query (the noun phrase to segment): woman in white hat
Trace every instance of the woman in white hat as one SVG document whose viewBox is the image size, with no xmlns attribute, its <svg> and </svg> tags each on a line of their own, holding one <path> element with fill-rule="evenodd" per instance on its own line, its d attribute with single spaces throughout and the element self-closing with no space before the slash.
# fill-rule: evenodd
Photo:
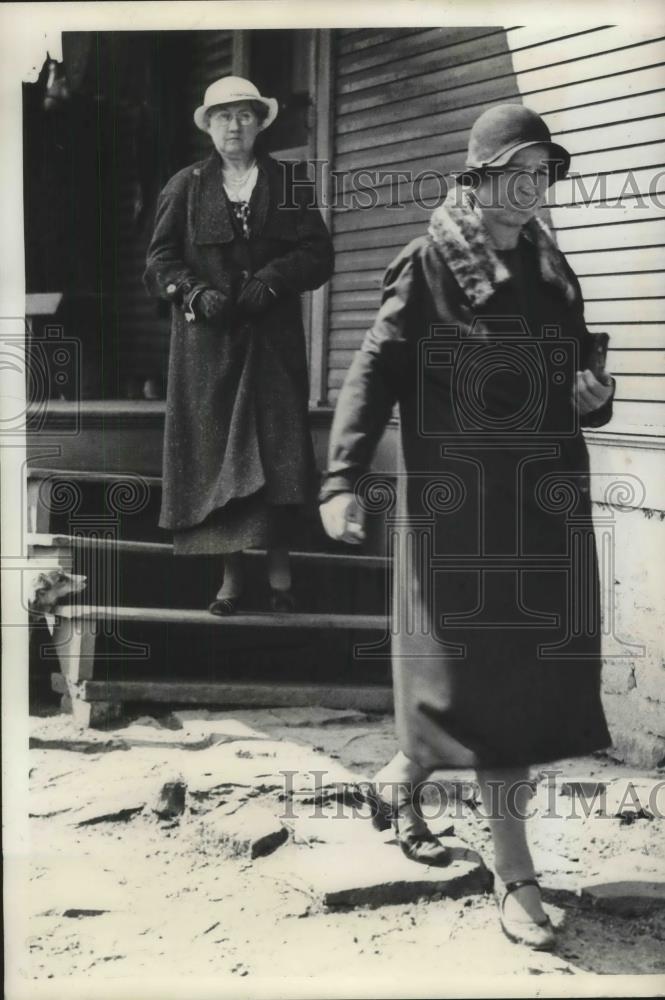
<svg viewBox="0 0 665 1000">
<path fill-rule="evenodd" d="M 292 168 L 256 151 L 256 139 L 277 118 L 277 101 L 263 96 L 250 81 L 230 75 L 211 84 L 193 117 L 197 127 L 209 135 L 214 148 L 209 158 L 180 171 L 166 184 L 158 203 L 154 234 L 148 251 L 145 281 L 150 293 L 172 302 L 172 321 L 165 428 L 161 527 L 173 530 L 175 554 L 224 554 L 224 579 L 208 610 L 219 615 L 235 613 L 243 594 L 242 550 L 261 546 L 268 549 L 269 607 L 278 612 L 294 608 L 288 552 L 297 535 L 304 508 L 312 501 L 316 475 L 308 418 L 308 378 L 300 294 L 320 286 L 330 277 L 333 265 L 332 244 L 309 185 L 295 180 Z"/>
</svg>

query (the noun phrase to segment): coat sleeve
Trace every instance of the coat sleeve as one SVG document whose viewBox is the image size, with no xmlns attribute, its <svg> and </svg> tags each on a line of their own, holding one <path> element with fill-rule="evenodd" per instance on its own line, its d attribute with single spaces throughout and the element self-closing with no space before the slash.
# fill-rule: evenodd
<svg viewBox="0 0 665 1000">
<path fill-rule="evenodd" d="M 184 258 L 184 240 L 186 229 L 187 188 L 185 179 L 180 175 L 176 175 L 167 184 L 160 194 L 157 205 L 154 230 L 147 253 L 146 266 L 143 279 L 149 294 L 173 302 L 177 305 L 187 305 L 199 291 L 207 287 L 209 283 L 204 281 L 189 267 Z"/>
<path fill-rule="evenodd" d="M 313 189 L 307 188 L 293 193 L 297 208 L 282 209 L 289 212 L 296 212 L 294 248 L 282 256 L 275 258 L 257 271 L 255 276 L 265 282 L 279 294 L 286 292 L 300 293 L 318 288 L 330 278 L 333 270 L 334 258 L 332 241 L 329 232 L 315 203 Z"/>
<path fill-rule="evenodd" d="M 591 361 L 595 347 L 594 337 L 587 328 L 584 313 L 584 303 L 581 288 L 578 279 L 566 261 L 567 267 L 572 277 L 577 293 L 577 322 L 581 331 L 581 342 L 580 359 L 581 371 L 591 367 Z M 611 376 L 612 393 L 607 402 L 597 409 L 586 414 L 580 416 L 580 427 L 585 428 L 596 428 L 601 427 L 609 423 L 613 415 L 613 403 L 616 390 L 616 380 Z"/>
<path fill-rule="evenodd" d="M 607 401 L 597 409 L 580 416 L 580 427 L 596 428 L 601 427 L 609 423 L 613 415 L 613 403 L 616 390 L 616 380 L 611 376 L 612 393 Z M 590 366 L 590 360 L 595 347 L 594 339 L 583 320 L 583 328 L 582 365 L 583 370 Z"/>
<path fill-rule="evenodd" d="M 329 444 L 328 468 L 320 494 L 321 503 L 335 494 L 353 490 L 358 479 L 369 467 L 374 453 L 410 370 L 409 360 L 410 352 L 407 338 L 414 301 L 414 266 L 412 257 L 402 256 L 390 266 L 384 278 L 382 303 L 372 328 L 368 332 L 347 373 L 336 407 Z"/>
</svg>

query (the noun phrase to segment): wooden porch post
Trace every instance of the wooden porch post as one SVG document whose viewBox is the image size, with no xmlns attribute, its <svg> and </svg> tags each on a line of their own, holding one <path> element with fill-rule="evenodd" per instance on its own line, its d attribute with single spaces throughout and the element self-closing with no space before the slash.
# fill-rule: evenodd
<svg viewBox="0 0 665 1000">
<path fill-rule="evenodd" d="M 109 722 L 120 716 L 122 705 L 103 701 L 89 702 L 82 697 L 82 681 L 93 679 L 97 623 L 93 620 L 80 620 L 58 617 L 53 633 L 53 641 L 60 664 L 61 672 L 66 685 L 66 693 L 62 694 L 61 707 L 63 711 L 73 715 L 75 723 L 85 728 Z M 53 687 L 57 690 L 61 689 L 56 680 Z"/>
<path fill-rule="evenodd" d="M 331 224 L 330 192 L 330 171 L 333 148 L 332 34 L 329 29 L 316 31 L 314 48 L 315 68 L 314 91 L 314 154 L 316 159 L 323 162 L 323 171 L 316 174 L 322 179 L 317 195 L 324 221 L 329 229 Z M 327 401 L 327 369 L 329 306 L 329 282 L 312 293 L 311 316 L 310 379 L 310 405 L 323 407 Z"/>
<path fill-rule="evenodd" d="M 233 34 L 232 67 L 232 74 L 236 76 L 247 77 L 249 73 L 249 59 L 250 55 L 249 44 L 249 34 L 247 30 L 235 30 Z"/>
</svg>

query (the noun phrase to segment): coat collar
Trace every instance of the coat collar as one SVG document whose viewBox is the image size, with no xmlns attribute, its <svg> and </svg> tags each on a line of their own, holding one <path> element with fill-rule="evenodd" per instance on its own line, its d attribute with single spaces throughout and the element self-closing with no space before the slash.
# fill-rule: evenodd
<svg viewBox="0 0 665 1000">
<path fill-rule="evenodd" d="M 215 151 L 201 164 L 194 168 L 194 174 L 199 177 L 194 233 L 195 242 L 201 244 L 215 244 L 232 242 L 236 237 L 229 213 L 227 201 L 224 196 L 222 162 L 221 158 Z M 276 163 L 268 157 L 257 158 L 259 174 L 252 198 L 252 236 L 258 236 L 262 231 L 266 222 L 273 189 L 276 184 Z"/>
<path fill-rule="evenodd" d="M 510 273 L 493 249 L 473 196 L 468 192 L 455 188 L 448 195 L 444 203 L 433 212 L 428 231 L 430 238 L 439 248 L 461 288 L 474 307 L 483 306 L 501 285 L 510 280 Z M 579 295 L 570 277 L 565 259 L 556 245 L 549 229 L 539 218 L 535 217 L 525 225 L 522 235 L 535 246 L 542 278 L 557 288 L 571 305 Z"/>
</svg>

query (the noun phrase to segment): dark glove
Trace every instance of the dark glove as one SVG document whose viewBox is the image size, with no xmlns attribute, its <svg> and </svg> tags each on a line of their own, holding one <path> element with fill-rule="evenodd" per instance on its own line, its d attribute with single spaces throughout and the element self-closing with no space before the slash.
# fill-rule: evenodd
<svg viewBox="0 0 665 1000">
<path fill-rule="evenodd" d="M 228 308 L 228 298 L 223 293 L 211 288 L 204 288 L 193 293 L 186 304 L 186 318 L 190 321 L 197 319 L 204 319 L 210 321 L 214 321 L 222 319 Z"/>
<path fill-rule="evenodd" d="M 251 277 L 243 287 L 238 297 L 237 303 L 239 310 L 247 315 L 254 316 L 259 315 L 267 310 L 276 298 L 276 294 L 267 284 L 257 277 Z"/>
</svg>

